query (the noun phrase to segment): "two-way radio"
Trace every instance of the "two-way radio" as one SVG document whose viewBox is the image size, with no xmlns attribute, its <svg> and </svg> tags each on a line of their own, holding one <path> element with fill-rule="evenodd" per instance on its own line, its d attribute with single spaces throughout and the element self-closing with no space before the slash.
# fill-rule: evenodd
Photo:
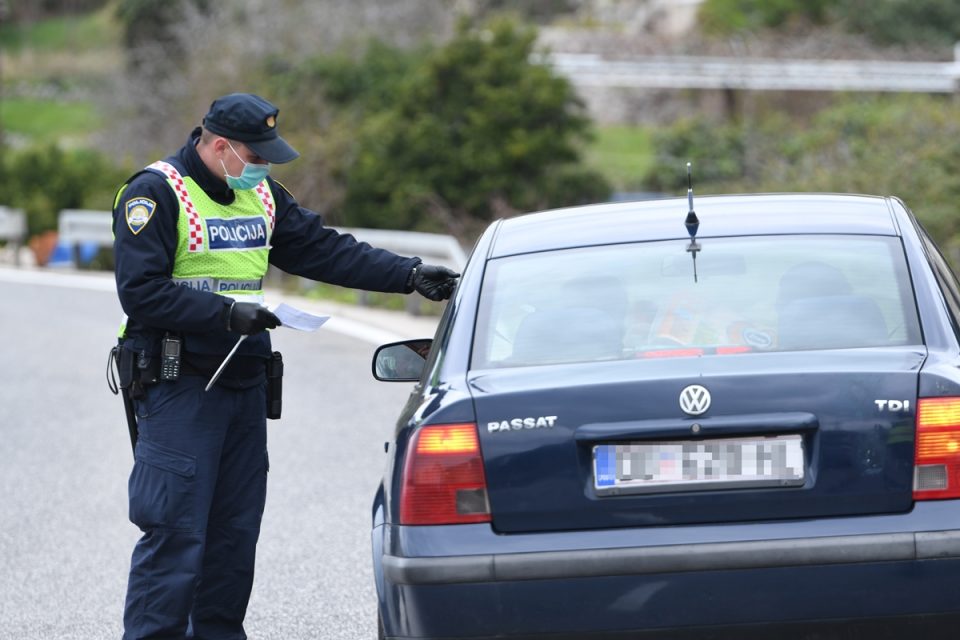
<svg viewBox="0 0 960 640">
<path fill-rule="evenodd" d="M 181 360 L 182 340 L 178 337 L 169 333 L 164 336 L 161 345 L 160 380 L 169 381 L 174 381 L 179 378 L 181 369 Z"/>
</svg>

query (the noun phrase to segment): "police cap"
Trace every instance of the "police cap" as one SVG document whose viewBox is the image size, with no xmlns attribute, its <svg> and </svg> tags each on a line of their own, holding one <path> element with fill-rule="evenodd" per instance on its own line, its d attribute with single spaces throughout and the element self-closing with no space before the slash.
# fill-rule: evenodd
<svg viewBox="0 0 960 640">
<path fill-rule="evenodd" d="M 213 133 L 243 143 L 260 157 L 270 163 L 279 164 L 291 161 L 299 157 L 299 153 L 295 150 L 278 134 L 277 127 L 278 108 L 263 98 L 252 94 L 242 93 L 234 93 L 215 99 L 203 120 L 203 127 Z"/>
</svg>

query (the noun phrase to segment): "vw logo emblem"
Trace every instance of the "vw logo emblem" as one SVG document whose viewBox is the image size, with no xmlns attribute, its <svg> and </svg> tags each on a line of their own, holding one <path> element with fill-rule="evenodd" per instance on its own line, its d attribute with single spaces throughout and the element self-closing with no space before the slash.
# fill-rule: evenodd
<svg viewBox="0 0 960 640">
<path fill-rule="evenodd" d="M 691 385 L 684 388 L 681 393 L 679 399 L 680 408 L 689 415 L 696 416 L 703 414 L 708 410 L 711 404 L 711 396 L 708 390 L 704 387 L 700 385 Z"/>
</svg>

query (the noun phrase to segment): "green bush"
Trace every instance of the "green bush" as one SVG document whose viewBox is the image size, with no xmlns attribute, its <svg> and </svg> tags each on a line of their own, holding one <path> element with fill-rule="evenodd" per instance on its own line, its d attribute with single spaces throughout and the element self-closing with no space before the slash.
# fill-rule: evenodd
<svg viewBox="0 0 960 640">
<path fill-rule="evenodd" d="M 713 124 L 702 118 L 680 120 L 666 128 L 657 130 L 652 137 L 656 160 L 648 176 L 649 189 L 670 193 L 686 189 L 686 162 L 692 162 L 697 185 L 739 180 L 746 176 L 745 134 L 741 125 Z"/>
<path fill-rule="evenodd" d="M 879 44 L 903 44 L 952 45 L 960 39 L 960 4 L 955 0 L 841 0 L 839 13 L 845 20 L 849 30 L 864 34 Z"/>
<path fill-rule="evenodd" d="M 314 58 L 288 69 L 284 60 L 275 59 L 270 61 L 271 90 L 285 99 L 301 101 L 313 93 L 319 93 L 326 102 L 334 106 L 351 112 L 355 117 L 390 108 L 401 87 L 429 54 L 430 49 L 425 46 L 412 50 L 402 50 L 373 39 L 369 42 L 360 56 L 350 55 L 346 52 Z"/>
<path fill-rule="evenodd" d="M 4 205 L 24 209 L 27 215 L 28 233 L 32 235 L 57 228 L 57 217 L 60 210 L 70 208 L 86 208 L 108 210 L 112 208 L 114 193 L 127 174 L 101 154 L 87 150 L 64 150 L 54 144 L 13 153 L 8 150 L 3 154 L 0 169 L 0 193 L 4 194 Z"/>
<path fill-rule="evenodd" d="M 575 13 L 579 3 L 575 0 L 487 0 L 483 5 L 484 13 L 511 12 L 518 14 L 527 19 L 539 22 L 548 22 L 560 16 Z"/>
<path fill-rule="evenodd" d="M 849 32 L 862 34 L 880 45 L 911 44 L 942 46 L 951 45 L 960 39 L 960 4 L 954 0 L 706 0 L 699 9 L 699 21 L 706 32 L 721 35 L 765 29 L 778 29 L 796 23 L 822 24 L 836 20 L 841 21 Z"/>
<path fill-rule="evenodd" d="M 844 192 L 899 196 L 914 210 L 937 241 L 948 246 L 957 243 L 960 224 L 960 106 L 947 97 L 908 96 L 860 97 L 849 98 L 817 114 L 808 124 L 792 123 L 777 115 L 766 116 L 761 121 L 735 126 L 718 126 L 699 121 L 679 123 L 654 137 L 660 165 L 651 177 L 651 187 L 677 193 L 682 185 L 681 164 L 685 158 L 693 158 L 696 192 Z"/>
<path fill-rule="evenodd" d="M 582 167 L 579 150 L 590 135 L 589 121 L 569 82 L 553 74 L 548 67 L 530 62 L 536 32 L 502 18 L 478 28 L 463 22 L 454 40 L 432 53 L 401 83 L 385 108 L 362 122 L 352 163 L 347 167 L 344 214 L 351 225 L 438 230 L 469 238 L 494 218 L 516 212 L 604 199 L 610 188 L 600 175 Z"/>
<path fill-rule="evenodd" d="M 805 21 L 818 24 L 825 22 L 829 15 L 829 10 L 842 0 L 706 0 L 699 9 L 699 19 L 704 29 L 710 33 L 726 34 L 743 31 L 753 31 L 763 28 L 775 28 L 780 27 L 792 21 Z"/>
</svg>

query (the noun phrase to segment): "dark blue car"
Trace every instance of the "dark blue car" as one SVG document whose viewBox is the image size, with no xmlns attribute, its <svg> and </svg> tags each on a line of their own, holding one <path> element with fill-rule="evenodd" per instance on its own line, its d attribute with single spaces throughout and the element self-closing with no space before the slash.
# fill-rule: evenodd
<svg viewBox="0 0 960 640">
<path fill-rule="evenodd" d="M 494 222 L 479 240 L 434 338 L 382 346 L 373 358 L 376 378 L 417 382 L 398 422 L 383 481 L 373 504 L 372 548 L 382 636 L 389 638 L 960 638 L 960 318 L 960 291 L 948 265 L 910 211 L 898 199 L 847 195 L 757 195 L 700 198 L 695 205 L 700 224 L 694 241 L 687 232 L 687 200 L 611 204 L 542 212 Z"/>
</svg>

